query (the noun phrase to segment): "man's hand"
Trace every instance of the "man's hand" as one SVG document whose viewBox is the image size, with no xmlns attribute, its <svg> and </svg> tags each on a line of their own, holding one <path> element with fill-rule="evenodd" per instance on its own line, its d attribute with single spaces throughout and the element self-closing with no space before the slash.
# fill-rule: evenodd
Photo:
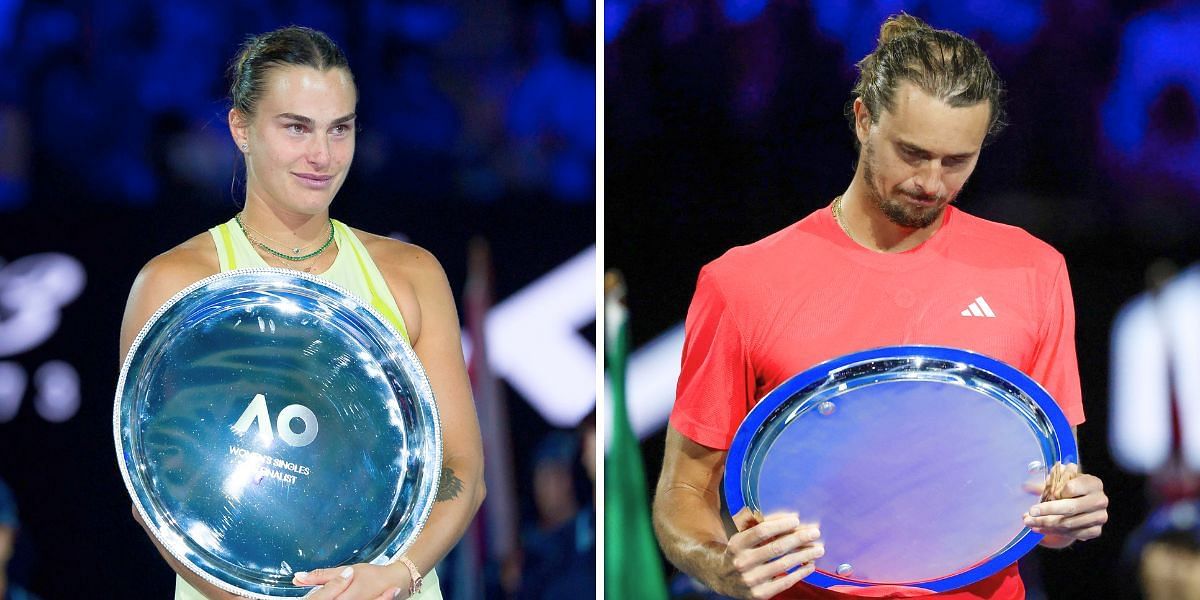
<svg viewBox="0 0 1200 600">
<path fill-rule="evenodd" d="M 825 554 L 817 524 L 802 524 L 796 514 L 774 514 L 759 521 L 748 508 L 744 508 L 732 518 L 740 531 L 729 539 L 725 552 L 726 580 L 740 584 L 737 589 L 721 591 L 729 595 L 754 599 L 766 599 L 782 593 L 813 572 L 815 560 Z"/>
<path fill-rule="evenodd" d="M 813 561 L 825 554 L 817 524 L 802 524 L 796 514 L 775 514 L 765 518 L 757 517 L 748 509 L 740 510 L 732 519 L 739 532 L 730 535 L 721 516 L 720 489 L 728 451 L 703 446 L 685 437 L 672 426 L 668 427 L 663 467 L 654 501 L 654 521 L 656 533 L 666 556 L 681 570 L 720 594 L 740 598 L 769 598 L 789 589 L 814 570 Z"/>
<path fill-rule="evenodd" d="M 1078 465 L 1066 465 L 1076 476 L 1067 482 L 1060 497 L 1049 499 L 1033 506 L 1024 517 L 1024 524 L 1033 531 L 1048 536 L 1048 546 L 1063 547 L 1077 540 L 1088 540 L 1098 537 L 1108 517 L 1107 509 L 1108 499 L 1104 493 L 1102 480 L 1092 475 L 1080 474 Z"/>
</svg>

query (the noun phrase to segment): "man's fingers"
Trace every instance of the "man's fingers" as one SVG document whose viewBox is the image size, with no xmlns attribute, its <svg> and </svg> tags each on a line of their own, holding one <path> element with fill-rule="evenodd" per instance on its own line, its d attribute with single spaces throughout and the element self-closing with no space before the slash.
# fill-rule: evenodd
<svg viewBox="0 0 1200 600">
<path fill-rule="evenodd" d="M 800 549 L 807 545 L 817 541 L 820 537 L 820 531 L 814 526 L 802 526 L 801 528 L 763 543 L 759 547 L 750 549 L 740 553 L 735 559 L 735 565 L 743 572 L 757 565 L 768 563 Z"/>
<path fill-rule="evenodd" d="M 1081 503 L 1075 498 L 1068 498 L 1070 499 L 1054 500 L 1040 503 L 1031 507 L 1028 514 L 1032 517 L 1063 516 L 1072 516 L 1081 512 Z"/>
<path fill-rule="evenodd" d="M 1093 489 L 1085 495 L 1040 503 L 1033 506 L 1029 511 L 1029 516 L 1034 518 L 1052 516 L 1070 517 L 1076 515 L 1099 511 L 1107 508 L 1108 502 L 1107 496 L 1100 492 Z"/>
<path fill-rule="evenodd" d="M 1099 536 L 1103 525 L 1108 521 L 1108 499 L 1103 490 L 1103 481 L 1092 475 L 1081 475 L 1077 464 L 1072 464 L 1065 467 L 1068 473 L 1075 476 L 1064 484 L 1059 494 L 1060 498 L 1035 504 L 1023 518 L 1024 524 L 1036 533 L 1061 536 L 1082 540 L 1092 539 Z"/>
<path fill-rule="evenodd" d="M 1104 497 L 1102 480 L 1092 475 L 1078 475 L 1063 484 L 1056 497 L 1046 499 L 1041 504 L 1048 504 L 1056 501 L 1087 497 L 1096 498 Z M 1077 471 L 1079 467 L 1072 465 L 1070 470 Z"/>
<path fill-rule="evenodd" d="M 1058 526 L 1063 529 L 1074 530 L 1083 529 L 1105 524 L 1108 518 L 1107 510 L 1100 510 L 1070 517 L 1061 520 Z"/>
<path fill-rule="evenodd" d="M 791 569 L 800 565 L 812 562 L 824 555 L 824 543 L 817 542 L 811 545 L 785 555 L 773 561 L 763 564 L 748 571 L 743 576 L 743 581 L 747 586 L 752 588 L 757 585 L 767 582 L 776 577 L 784 575 Z"/>
<path fill-rule="evenodd" d="M 1031 528 L 1045 530 L 1060 534 L 1073 535 L 1073 531 L 1102 525 L 1107 522 L 1108 514 L 1106 510 L 1088 512 L 1081 514 L 1067 517 L 1059 516 L 1049 516 L 1037 518 L 1027 518 L 1025 524 Z"/>
<path fill-rule="evenodd" d="M 1099 525 L 1082 529 L 1062 530 L 1057 528 L 1045 528 L 1033 527 L 1030 531 L 1043 535 L 1054 535 L 1070 537 L 1080 541 L 1085 541 L 1099 537 L 1102 532 L 1102 527 Z"/>
<path fill-rule="evenodd" d="M 1067 482 L 1064 489 L 1063 498 L 1073 498 L 1086 496 L 1098 493 L 1103 491 L 1103 482 L 1098 478 L 1091 475 L 1080 475 Z"/>
<path fill-rule="evenodd" d="M 774 597 L 797 584 L 802 579 L 813 572 L 814 567 L 810 562 L 786 575 L 751 588 L 751 594 L 754 599 L 766 599 Z"/>
<path fill-rule="evenodd" d="M 1108 514 L 1106 508 L 1102 508 L 1069 515 L 1049 515 L 1038 517 L 1025 515 L 1024 524 L 1036 532 L 1042 534 L 1051 534 L 1065 536 L 1081 540 L 1091 539 L 1099 536 L 1103 525 L 1108 521 Z M 1101 506 L 1106 506 L 1107 502 L 1101 502 Z"/>
<path fill-rule="evenodd" d="M 742 551 L 756 547 L 780 535 L 798 528 L 800 524 L 797 515 L 783 515 L 770 517 L 755 525 L 734 535 L 729 541 L 729 547 L 736 552 Z"/>
<path fill-rule="evenodd" d="M 747 506 L 745 506 L 732 516 L 732 520 L 739 531 L 744 531 L 756 525 L 759 521 L 755 513 Z"/>
<path fill-rule="evenodd" d="M 1056 516 L 1033 517 L 1026 513 L 1023 518 L 1023 524 L 1027 527 L 1033 530 L 1049 529 L 1057 525 L 1058 521 L 1061 517 Z"/>
</svg>

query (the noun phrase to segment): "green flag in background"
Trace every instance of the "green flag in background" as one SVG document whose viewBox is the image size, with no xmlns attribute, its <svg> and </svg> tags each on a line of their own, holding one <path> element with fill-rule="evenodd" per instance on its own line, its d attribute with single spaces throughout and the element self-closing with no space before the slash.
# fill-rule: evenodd
<svg viewBox="0 0 1200 600">
<path fill-rule="evenodd" d="M 628 418 L 625 400 L 625 377 L 628 340 L 627 327 L 627 311 L 624 305 L 624 286 L 618 273 L 610 271 L 605 276 L 605 348 L 608 376 L 611 386 L 610 418 L 611 440 L 605 459 L 604 484 L 605 493 L 604 506 L 605 533 L 604 552 L 605 598 L 663 600 L 668 596 L 660 557 L 651 525 L 650 510 L 640 449 Z"/>
</svg>

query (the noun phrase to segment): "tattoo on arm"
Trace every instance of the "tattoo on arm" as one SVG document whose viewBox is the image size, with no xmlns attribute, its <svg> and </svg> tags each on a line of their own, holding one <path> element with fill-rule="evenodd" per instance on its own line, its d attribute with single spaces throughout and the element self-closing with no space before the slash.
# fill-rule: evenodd
<svg viewBox="0 0 1200 600">
<path fill-rule="evenodd" d="M 439 502 L 457 498 L 463 487 L 463 482 L 455 474 L 452 469 L 443 466 L 441 474 L 441 479 L 436 499 Z"/>
</svg>

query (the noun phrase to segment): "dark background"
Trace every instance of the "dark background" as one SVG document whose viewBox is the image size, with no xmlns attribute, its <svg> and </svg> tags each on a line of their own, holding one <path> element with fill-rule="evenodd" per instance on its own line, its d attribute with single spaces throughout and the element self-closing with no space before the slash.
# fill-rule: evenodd
<svg viewBox="0 0 1200 600">
<path fill-rule="evenodd" d="M 1115 467 L 1107 442 L 1109 331 L 1115 313 L 1124 302 L 1146 289 L 1146 268 L 1161 257 L 1182 268 L 1200 257 L 1200 43 L 1200 10 L 1190 4 L 1166 2 L 1032 1 L 1002 2 L 900 1 L 891 3 L 812 1 L 640 2 L 607 2 L 605 29 L 605 263 L 627 277 L 633 349 L 682 322 L 701 266 L 731 247 L 755 241 L 830 203 L 849 184 L 856 156 L 851 131 L 842 114 L 856 74 L 852 64 L 872 49 L 883 18 L 899 9 L 968 35 L 985 49 L 1008 87 L 1009 126 L 985 151 L 958 205 L 972 214 L 1022 227 L 1053 245 L 1066 256 L 1076 301 L 1078 350 L 1087 422 L 1078 429 L 1085 468 L 1101 477 L 1111 498 L 1110 519 L 1102 537 L 1061 552 L 1038 549 L 1027 566 L 1041 567 L 1049 598 L 1107 598 L 1129 593 L 1133 581 L 1119 560 L 1124 542 L 1157 500 L 1143 478 Z M 660 469 L 663 434 L 646 438 L 643 449 L 651 487 Z"/>
<path fill-rule="evenodd" d="M 397 0 L 292 2 L 0 1 L 0 237 L 0 333 L 29 307 L 16 281 L 16 261 L 45 252 L 81 266 L 87 278 L 81 294 L 60 309 L 51 305 L 43 319 L 62 319 L 46 342 L 0 359 L 28 378 L 24 392 L 13 396 L 10 378 L 6 405 L 16 413 L 0 421 L 0 477 L 14 489 L 23 525 L 13 578 L 44 597 L 171 597 L 174 577 L 130 515 L 130 501 L 116 466 L 111 424 L 119 326 L 127 292 L 138 270 L 153 256 L 232 216 L 240 206 L 239 159 L 228 133 L 225 70 L 245 36 L 295 23 L 330 33 L 347 54 L 359 88 L 357 153 L 353 169 L 330 210 L 335 218 L 373 233 L 400 235 L 432 251 L 442 262 L 457 298 L 462 298 L 469 240 L 480 235 L 492 244 L 497 303 L 595 243 L 595 154 L 594 3 L 587 1 L 418 2 Z M 507 385 L 520 516 L 528 524 L 536 517 L 529 489 L 531 455 L 552 425 Z M 50 361 L 65 361 L 78 376 L 78 401 L 42 411 L 35 374 Z M 443 571 L 443 587 L 455 586 Z"/>
</svg>

